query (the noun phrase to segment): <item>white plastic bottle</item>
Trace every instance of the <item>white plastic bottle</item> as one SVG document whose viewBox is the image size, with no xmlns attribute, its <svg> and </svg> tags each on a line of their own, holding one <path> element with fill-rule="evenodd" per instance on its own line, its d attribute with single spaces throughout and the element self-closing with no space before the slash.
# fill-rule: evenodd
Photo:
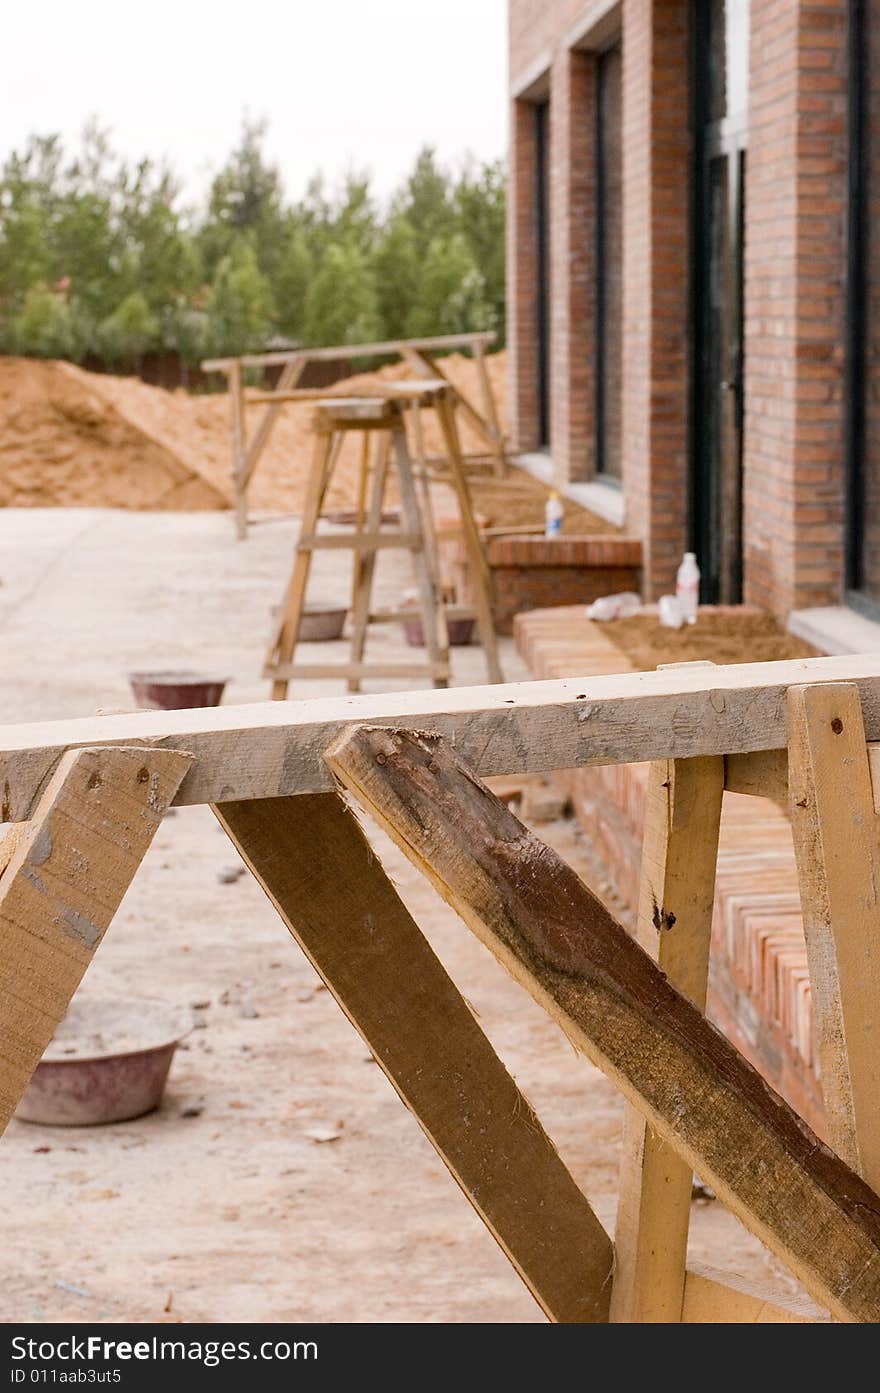
<svg viewBox="0 0 880 1393">
<path fill-rule="evenodd" d="M 686 551 L 677 572 L 676 583 L 676 594 L 683 619 L 690 624 L 696 623 L 699 599 L 700 573 L 695 553 Z"/>
<path fill-rule="evenodd" d="M 549 495 L 545 507 L 545 538 L 560 536 L 564 509 L 559 493 L 554 489 Z"/>
</svg>

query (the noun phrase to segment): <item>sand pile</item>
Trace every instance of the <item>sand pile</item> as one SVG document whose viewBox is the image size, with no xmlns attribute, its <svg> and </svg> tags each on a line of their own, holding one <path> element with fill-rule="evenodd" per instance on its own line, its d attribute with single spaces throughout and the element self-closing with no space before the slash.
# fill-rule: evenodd
<svg viewBox="0 0 880 1393">
<path fill-rule="evenodd" d="M 227 505 L 223 494 L 184 461 L 176 451 L 152 437 L 116 407 L 104 388 L 107 379 L 64 363 L 0 358 L 0 506 L 111 506 L 158 509 L 214 509 Z"/>
<path fill-rule="evenodd" d="M 66 363 L 0 357 L 0 506 L 112 506 L 141 509 L 214 509 L 231 503 L 229 405 L 226 394 L 191 396 L 181 390 L 169 392 L 134 379 L 90 373 Z M 250 509 L 297 511 L 312 457 L 311 405 L 286 405 L 277 419 L 248 494 Z M 351 507 L 355 499 L 358 445 L 348 441 L 327 500 L 330 507 Z M 360 375 L 334 387 L 334 394 L 378 390 L 383 380 L 411 377 L 411 368 L 397 362 L 374 373 Z M 442 360 L 445 373 L 481 407 L 475 364 L 458 354 Z M 503 426 L 506 392 L 504 353 L 487 358 Z M 426 448 L 441 453 L 440 433 L 431 413 L 425 413 Z M 477 436 L 461 422 L 462 445 L 467 451 L 483 448 Z M 256 405 L 248 410 L 248 430 L 252 434 L 264 408 Z"/>
</svg>

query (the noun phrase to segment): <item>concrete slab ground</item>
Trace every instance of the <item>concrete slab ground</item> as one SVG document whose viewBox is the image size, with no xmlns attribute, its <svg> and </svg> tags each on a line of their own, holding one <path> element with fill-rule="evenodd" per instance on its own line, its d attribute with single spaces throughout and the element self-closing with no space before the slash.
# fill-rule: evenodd
<svg viewBox="0 0 880 1393">
<path fill-rule="evenodd" d="M 0 1193 L 4 1194 L 0 1279 L 4 1320 L 535 1321 L 542 1315 L 252 880 L 219 881 L 237 858 L 207 808 L 182 809 L 166 820 L 81 989 L 87 994 L 157 996 L 190 1008 L 197 1026 L 176 1056 L 163 1109 L 149 1118 L 99 1129 L 50 1129 L 13 1121 L 0 1146 Z M 268 692 L 259 675 L 271 606 L 281 594 L 296 527 L 289 521 L 264 521 L 236 545 L 229 516 L 60 510 L 0 512 L 0 722 L 91 714 L 96 708 L 132 708 L 126 671 L 169 664 L 215 668 L 230 675 L 229 701 L 261 700 Z M 420 877 L 377 835 L 375 843 L 405 899 L 606 1223 L 613 1224 L 621 1111 L 616 1092 L 512 982 Z M 694 1206 L 692 1253 L 716 1266 L 795 1285 L 717 1204 Z M 585 874 L 584 836 L 570 820 L 544 825 L 540 831 Z M 320 559 L 320 589 L 330 599 L 345 598 L 348 579 L 326 552 Z M 455 681 L 483 681 L 481 652 L 454 650 Z M 382 558 L 381 591 L 390 599 L 408 582 L 399 563 Z M 507 639 L 501 657 L 510 680 L 527 675 Z M 404 651 L 396 628 L 382 626 L 382 654 Z M 342 690 L 331 682 L 308 685 L 308 695 Z"/>
</svg>

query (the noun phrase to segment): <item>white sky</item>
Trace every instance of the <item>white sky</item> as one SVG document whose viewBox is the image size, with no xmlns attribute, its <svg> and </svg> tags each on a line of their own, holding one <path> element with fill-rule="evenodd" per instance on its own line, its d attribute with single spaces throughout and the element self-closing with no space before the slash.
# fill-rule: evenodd
<svg viewBox="0 0 880 1393">
<path fill-rule="evenodd" d="M 237 0 L 77 0 L 35 0 L 4 6 L 0 30 L 4 59 L 0 99 L 0 159 L 34 133 L 60 132 L 70 149 L 90 114 L 111 129 L 116 147 L 129 158 L 167 155 L 190 196 L 199 196 L 237 139 L 243 112 L 269 119 L 268 153 L 281 169 L 289 196 L 297 197 L 316 168 L 332 182 L 353 165 L 370 168 L 378 194 L 388 193 L 423 144 L 433 144 L 443 160 L 454 161 L 468 150 L 485 159 L 506 151 L 506 0 Z"/>
</svg>

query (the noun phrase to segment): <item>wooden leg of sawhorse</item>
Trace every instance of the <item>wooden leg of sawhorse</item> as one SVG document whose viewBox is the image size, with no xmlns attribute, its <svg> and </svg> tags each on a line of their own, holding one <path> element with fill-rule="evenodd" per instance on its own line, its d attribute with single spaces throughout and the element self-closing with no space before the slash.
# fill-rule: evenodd
<svg viewBox="0 0 880 1393">
<path fill-rule="evenodd" d="M 466 1003 L 400 899 L 357 822 L 337 794 L 323 794 L 219 804 L 214 811 L 295 938 L 466 1195 L 551 1321 L 592 1322 L 606 1320 L 612 1256 L 610 1240 L 521 1093 L 490 1045 Z"/>
<path fill-rule="evenodd" d="M 472 575 L 478 631 L 485 655 L 489 680 L 493 683 L 504 681 L 498 654 L 492 607 L 492 578 L 474 515 L 464 469 L 453 407 L 447 397 L 438 401 L 435 408 L 440 422 L 459 508 L 463 539 Z"/>
<path fill-rule="evenodd" d="M 354 556 L 350 659 L 351 663 L 361 663 L 364 655 L 376 564 L 376 549 L 358 550 Z M 390 438 L 386 431 L 377 434 L 374 447 L 373 476 L 366 518 L 366 531 L 368 536 L 375 536 L 380 530 L 389 462 Z M 359 677 L 350 677 L 347 681 L 348 692 L 360 692 L 361 681 Z M 369 447 L 371 432 L 364 432 L 363 441 L 365 451 Z"/>
<path fill-rule="evenodd" d="M 5 1129 L 147 850 L 164 813 L 191 764 L 192 756 L 168 749 L 115 746 L 73 750 L 63 755 L 29 822 L 20 828 L 9 860 L 0 878 L 0 1134 Z"/>
<path fill-rule="evenodd" d="M 265 675 L 271 676 L 272 668 L 290 663 L 296 645 L 311 565 L 312 554 L 310 550 L 298 547 L 277 630 L 267 653 Z M 315 535 L 327 486 L 339 448 L 339 441 L 332 432 L 318 432 L 315 437 L 314 455 L 301 517 L 300 536 L 311 538 Z M 272 684 L 271 695 L 273 700 L 286 700 L 289 682 L 287 678 L 274 678 Z"/>
<path fill-rule="evenodd" d="M 433 530 L 430 516 L 423 516 L 416 493 L 411 461 L 403 426 L 392 431 L 392 445 L 397 465 L 403 517 L 407 529 L 422 539 L 420 548 L 413 553 L 413 564 L 420 597 L 424 638 L 435 688 L 448 686 L 449 656 L 447 629 L 439 576 L 436 572 L 436 551 L 432 544 Z"/>
<path fill-rule="evenodd" d="M 798 869 L 825 1108 L 831 1147 L 876 1190 L 880 1193 L 880 823 L 876 811 L 859 690 L 855 684 L 831 683 L 790 687 L 788 693 L 790 814 Z"/>
<path fill-rule="evenodd" d="M 650 767 L 642 857 L 637 933 L 638 944 L 659 964 L 672 985 L 702 1010 L 705 1006 L 720 818 L 724 783 L 723 757 L 655 761 Z M 692 1185 L 692 1169 L 649 1129 L 642 1115 L 629 1104 L 626 1110 L 615 1243 L 616 1259 L 610 1319 L 625 1322 L 679 1322 L 682 1317 Z"/>
</svg>

